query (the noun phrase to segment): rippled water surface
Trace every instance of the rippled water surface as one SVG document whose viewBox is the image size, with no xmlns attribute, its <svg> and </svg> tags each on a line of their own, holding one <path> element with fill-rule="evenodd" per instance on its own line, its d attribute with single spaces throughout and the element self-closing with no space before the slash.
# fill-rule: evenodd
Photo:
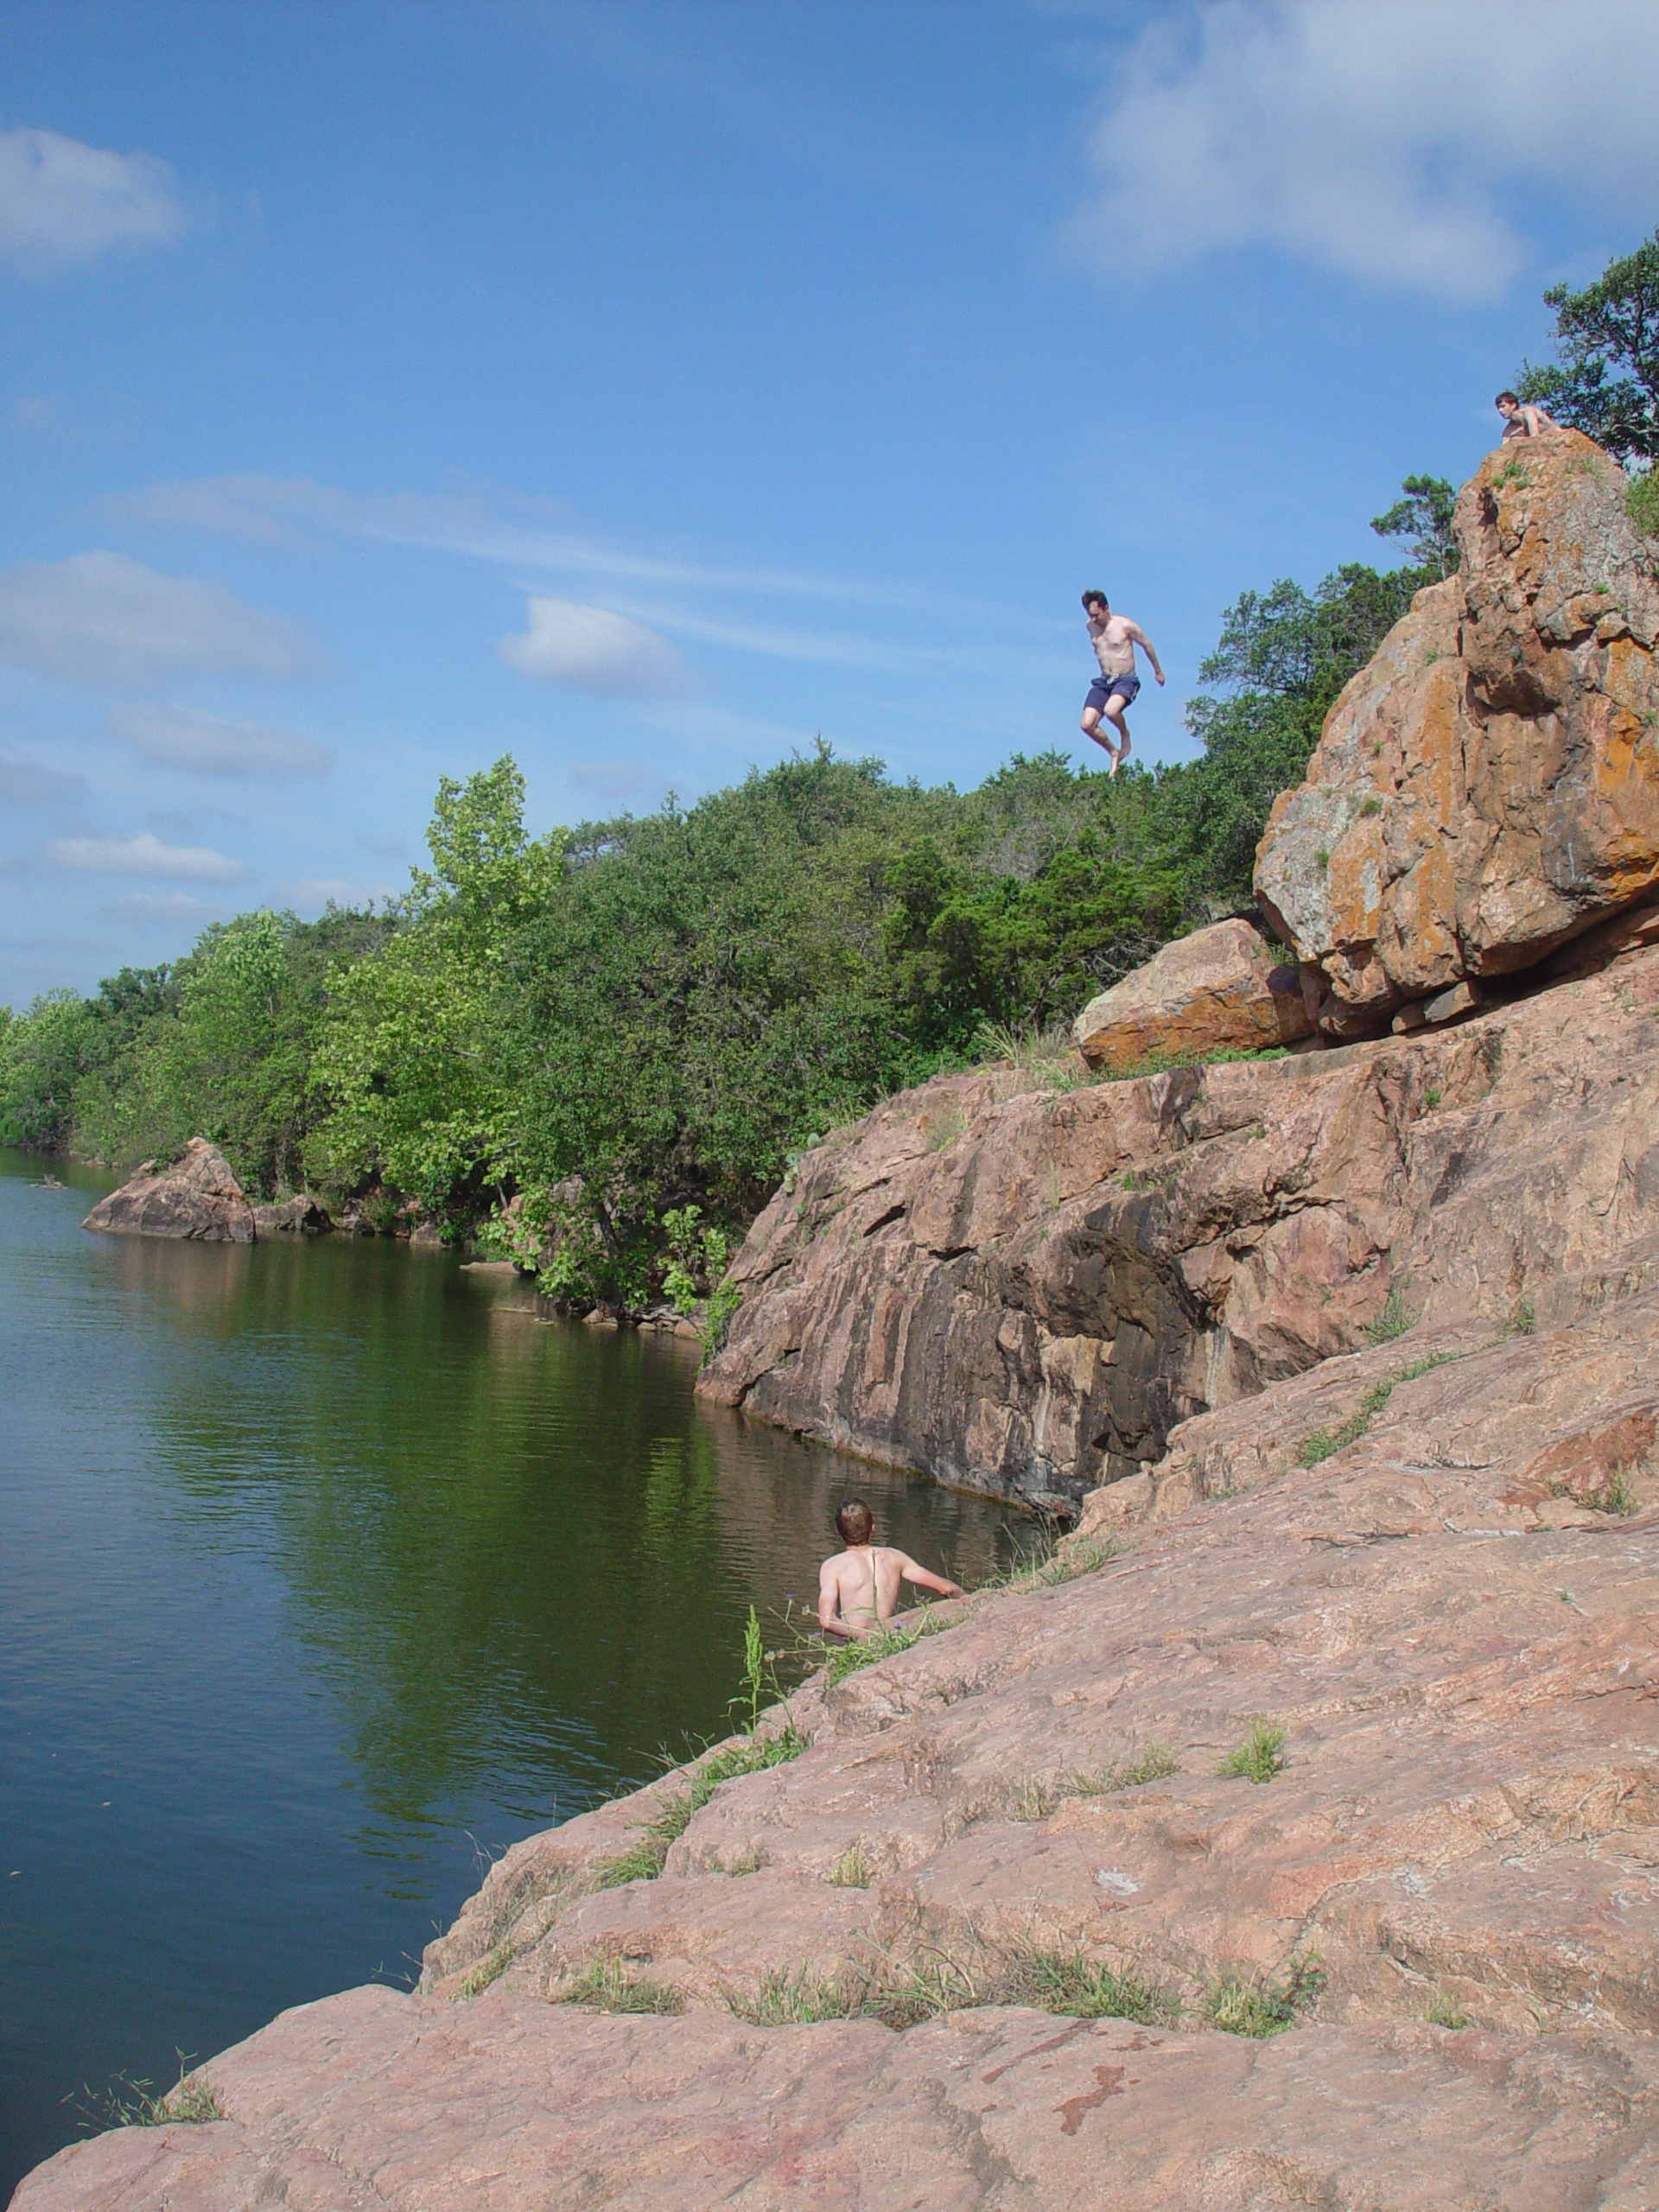
<svg viewBox="0 0 1659 2212">
<path fill-rule="evenodd" d="M 480 1857 L 651 1774 L 656 1749 L 724 1732 L 747 1611 L 813 1600 L 834 1506 L 849 1487 L 870 1497 L 885 1535 L 971 1584 L 1006 1555 L 1010 1537 L 997 1508 L 839 1458 L 694 1402 L 695 1349 L 669 1339 L 538 1322 L 518 1287 L 379 1240 L 230 1249 L 87 1235 L 78 1224 L 102 1179 L 61 1167 L 70 1189 L 45 1188 L 40 1160 L 0 1151 L 0 2203 L 22 2171 L 78 2134 L 118 2076 L 170 2085 L 182 2054 L 207 2056 L 289 2005 L 374 1976 L 402 1981 L 480 1877 Z"/>
</svg>

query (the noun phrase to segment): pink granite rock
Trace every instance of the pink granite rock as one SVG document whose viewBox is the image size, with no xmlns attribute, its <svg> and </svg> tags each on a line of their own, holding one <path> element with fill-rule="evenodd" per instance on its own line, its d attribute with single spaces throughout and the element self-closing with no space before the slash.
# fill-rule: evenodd
<svg viewBox="0 0 1659 2212">
<path fill-rule="evenodd" d="M 1147 963 L 1090 1002 L 1074 1025 L 1077 1046 L 1090 1066 L 1116 1075 L 1158 1056 L 1199 1058 L 1225 1047 L 1253 1051 L 1294 1043 L 1313 1033 L 1314 1017 L 1305 1003 L 1296 964 L 1281 965 L 1280 953 L 1248 919 L 1230 919 L 1171 942 Z"/>
<path fill-rule="evenodd" d="M 198 1241 L 250 1243 L 256 1240 L 255 1212 L 221 1152 L 200 1137 L 190 1140 L 179 1162 L 159 1173 L 147 1161 L 129 1181 L 93 1206 L 81 1225 L 89 1230 Z"/>
</svg>

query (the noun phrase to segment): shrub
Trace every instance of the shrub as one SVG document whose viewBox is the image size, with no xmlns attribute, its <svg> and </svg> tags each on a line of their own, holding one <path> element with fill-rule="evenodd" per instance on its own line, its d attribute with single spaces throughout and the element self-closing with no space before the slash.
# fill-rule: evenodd
<svg viewBox="0 0 1659 2212">
<path fill-rule="evenodd" d="M 1257 1784 L 1267 1784 L 1285 1765 L 1286 1726 L 1262 1716 L 1255 1717 L 1246 1737 L 1222 1763 L 1217 1771 L 1224 1777 L 1244 1777 Z"/>
</svg>

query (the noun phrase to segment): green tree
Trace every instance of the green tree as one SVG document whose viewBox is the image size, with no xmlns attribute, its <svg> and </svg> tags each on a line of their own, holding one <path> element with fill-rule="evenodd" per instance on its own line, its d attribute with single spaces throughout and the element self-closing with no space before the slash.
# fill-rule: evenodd
<svg viewBox="0 0 1659 2212">
<path fill-rule="evenodd" d="M 1402 480 L 1402 498 L 1381 516 L 1372 519 L 1370 528 L 1380 536 L 1404 540 L 1414 564 L 1421 569 L 1434 569 L 1442 580 L 1457 569 L 1459 557 L 1452 530 L 1457 491 L 1447 480 L 1417 474 Z"/>
<path fill-rule="evenodd" d="M 510 755 L 462 782 L 442 779 L 428 835 L 432 869 L 416 871 L 395 931 L 372 957 L 339 964 L 330 976 L 327 1014 L 309 1073 L 319 1124 L 304 1151 L 308 1172 L 326 1187 L 349 1191 L 378 1176 L 436 1209 L 468 1185 L 498 1179 L 512 1172 L 513 1109 L 505 1070 L 499 970 L 505 941 L 554 887 L 561 863 L 563 831 L 531 842 L 523 828 L 524 780 Z"/>
<path fill-rule="evenodd" d="M 73 990 L 61 988 L 37 996 L 22 1015 L 10 1016 L 0 1037 L 0 1141 L 51 1151 L 67 1147 L 73 1131 L 74 1094 L 86 1068 L 93 1036 L 92 1019 L 85 1001 Z"/>
<path fill-rule="evenodd" d="M 1632 253 L 1612 260 L 1595 283 L 1575 293 L 1563 283 L 1544 292 L 1543 299 L 1555 312 L 1558 363 L 1539 366 L 1525 364 L 1515 386 L 1521 398 L 1546 406 L 1558 419 L 1587 433 L 1626 467 L 1649 467 L 1659 456 L 1659 229 Z"/>
</svg>

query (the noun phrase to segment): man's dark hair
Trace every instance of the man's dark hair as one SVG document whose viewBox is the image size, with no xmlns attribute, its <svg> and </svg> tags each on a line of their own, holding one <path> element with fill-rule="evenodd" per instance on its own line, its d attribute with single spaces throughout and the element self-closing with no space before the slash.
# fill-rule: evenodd
<svg viewBox="0 0 1659 2212">
<path fill-rule="evenodd" d="M 1084 592 L 1082 595 L 1082 603 L 1085 613 L 1096 603 L 1109 608 L 1109 602 L 1105 593 L 1100 589 L 1091 588 Z"/>
<path fill-rule="evenodd" d="M 1506 401 L 1516 405 L 1520 404 L 1516 394 L 1513 391 L 1504 390 L 1496 396 L 1494 405 L 1501 405 Z"/>
<path fill-rule="evenodd" d="M 836 1515 L 836 1527 L 844 1543 L 850 1545 L 861 1545 L 869 1541 L 874 1529 L 874 1516 L 868 1505 L 861 1499 L 852 1498 L 843 1503 Z"/>
</svg>

